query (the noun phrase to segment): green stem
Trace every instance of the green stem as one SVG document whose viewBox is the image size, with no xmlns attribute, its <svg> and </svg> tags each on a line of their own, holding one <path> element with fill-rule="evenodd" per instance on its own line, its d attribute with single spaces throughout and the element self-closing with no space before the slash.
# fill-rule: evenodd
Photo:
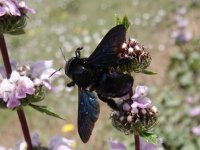
<svg viewBox="0 0 200 150">
<path fill-rule="evenodd" d="M 25 140 L 27 144 L 27 150 L 33 150 L 33 149 L 30 136 L 28 127 L 26 119 L 25 114 L 22 107 L 21 107 L 17 109 L 17 113 L 19 118 L 23 133 Z M 6 45 L 6 44 L 3 34 L 0 34 L 0 47 L 3 60 L 7 76 L 7 78 L 9 78 L 11 74 L 12 71 L 10 62 L 8 52 Z"/>
</svg>

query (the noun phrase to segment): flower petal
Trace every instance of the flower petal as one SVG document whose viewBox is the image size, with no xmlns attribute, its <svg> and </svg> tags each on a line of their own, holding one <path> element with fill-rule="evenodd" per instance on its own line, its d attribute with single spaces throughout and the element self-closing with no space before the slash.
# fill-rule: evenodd
<svg viewBox="0 0 200 150">
<path fill-rule="evenodd" d="M 21 103 L 20 102 L 15 96 L 15 92 L 13 92 L 9 94 L 9 98 L 7 103 L 7 107 L 12 109 L 16 107 L 20 106 Z"/>
<path fill-rule="evenodd" d="M 126 150 L 126 146 L 125 148 L 124 144 L 120 143 L 117 141 L 116 140 L 114 141 L 111 140 L 110 143 L 110 150 Z"/>
<path fill-rule="evenodd" d="M 16 4 L 11 0 L 5 0 L 4 3 L 9 9 L 9 13 L 12 15 L 17 16 L 21 16 L 21 14 Z"/>
<path fill-rule="evenodd" d="M 148 87 L 146 86 L 138 86 L 135 88 L 135 92 L 133 96 L 132 95 L 132 99 L 141 98 L 145 97 L 147 95 L 148 91 Z"/>
<path fill-rule="evenodd" d="M 135 100 L 131 106 L 133 108 L 138 108 L 136 107 L 142 108 L 146 108 L 151 104 L 151 100 L 149 98 L 145 97 L 146 98 L 137 99 L 136 102 Z"/>
<path fill-rule="evenodd" d="M 43 80 L 45 81 L 42 82 L 45 87 L 49 90 L 52 90 L 52 88 L 51 84 L 47 81 Z"/>
<path fill-rule="evenodd" d="M 50 60 L 48 61 L 40 60 L 35 62 L 31 62 L 29 63 L 30 65 L 31 70 L 30 74 L 32 78 L 39 78 L 44 70 L 51 68 L 51 67 L 53 63 L 54 62 Z"/>
<path fill-rule="evenodd" d="M 18 72 L 14 70 L 15 71 L 12 71 L 9 81 L 15 83 L 13 82 L 17 82 L 20 78 L 20 76 L 19 72 Z"/>
<path fill-rule="evenodd" d="M 16 90 L 15 94 L 16 98 L 20 99 L 25 98 L 26 98 L 26 89 L 24 85 L 23 84 L 19 84 L 16 88 Z"/>
<path fill-rule="evenodd" d="M 61 146 L 61 149 L 64 145 L 66 149 L 66 147 L 71 148 L 75 146 L 73 146 L 75 142 L 74 140 L 70 140 L 62 137 L 53 137 L 50 142 L 49 147 L 48 145 L 49 149 L 56 150 L 57 150 L 57 148 Z M 69 150 L 71 150 L 70 148 Z"/>
<path fill-rule="evenodd" d="M 20 82 L 27 88 L 25 89 L 33 88 L 34 86 L 34 85 L 33 81 L 29 78 L 25 76 L 24 76 L 20 78 Z"/>
<path fill-rule="evenodd" d="M 199 115 L 200 115 L 200 107 L 196 107 L 194 108 L 189 111 L 189 115 L 192 117 Z"/>
<path fill-rule="evenodd" d="M 198 126 L 196 126 L 192 128 L 192 133 L 197 136 L 200 136 L 200 125 Z"/>
<path fill-rule="evenodd" d="M 16 97 L 19 98 L 25 98 L 26 96 L 26 94 L 33 95 L 35 91 L 34 84 L 28 77 L 24 76 L 20 77 L 20 78 L 18 82 L 18 86 L 16 88 Z"/>
<path fill-rule="evenodd" d="M 10 83 L 8 79 L 3 79 L 0 86 L 0 90 L 2 93 L 5 92 L 10 92 L 14 90 L 14 84 Z"/>
<path fill-rule="evenodd" d="M 0 16 L 2 16 L 6 14 L 6 12 L 5 8 L 0 6 Z"/>
<path fill-rule="evenodd" d="M 20 1 L 22 2 L 18 2 L 20 3 L 18 4 L 20 8 L 24 9 L 22 10 L 26 15 L 26 13 L 30 13 L 35 14 L 35 10 L 31 8 L 30 8 L 26 5 L 24 1 Z"/>
</svg>

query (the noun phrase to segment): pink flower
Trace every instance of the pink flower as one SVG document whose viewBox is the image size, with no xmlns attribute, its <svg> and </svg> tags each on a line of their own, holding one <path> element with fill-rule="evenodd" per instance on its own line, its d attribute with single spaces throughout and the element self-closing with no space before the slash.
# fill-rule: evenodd
<svg viewBox="0 0 200 150">
<path fill-rule="evenodd" d="M 19 99 L 16 98 L 15 93 L 16 92 L 11 92 L 10 94 L 9 92 L 7 103 L 7 107 L 12 109 L 16 107 L 20 106 L 21 103 L 20 103 Z"/>
<path fill-rule="evenodd" d="M 141 85 L 137 86 L 135 89 L 135 92 L 133 96 L 132 95 L 132 99 L 142 98 L 146 96 L 148 92 L 148 87 L 146 86 L 139 86 Z"/>
<path fill-rule="evenodd" d="M 9 15 L 17 16 L 21 16 L 22 14 L 31 13 L 35 13 L 35 10 L 28 7 L 26 5 L 24 1 L 12 0 L 1 0 L 0 3 L 0 16 Z"/>
<path fill-rule="evenodd" d="M 200 115 L 200 106 L 199 106 L 197 107 L 196 107 L 192 109 L 189 111 L 189 115 L 192 117 L 199 115 Z"/>
<path fill-rule="evenodd" d="M 74 142 L 73 140 L 70 140 L 66 138 L 60 137 L 53 137 L 50 142 L 49 147 L 49 149 L 54 150 L 72 150 L 72 146 Z"/>
<path fill-rule="evenodd" d="M 148 87 L 146 86 L 138 86 L 135 88 L 135 92 L 133 96 L 132 97 L 133 102 L 131 106 L 133 109 L 138 107 L 139 108 L 146 108 L 151 104 L 151 100 L 150 99 L 146 97 L 148 92 Z"/>
<path fill-rule="evenodd" d="M 15 71 L 14 70 L 11 74 L 11 75 L 10 79 L 2 79 L 2 81 L 0 83 L 0 98 L 2 98 L 4 102 L 5 102 L 7 107 L 12 109 L 19 106 L 21 103 L 19 99 L 22 99 L 27 97 L 27 94 L 32 95 L 35 93 L 34 83 L 31 80 L 31 79 L 25 76 L 20 76 L 19 72 Z"/>
<path fill-rule="evenodd" d="M 125 145 L 115 140 L 111 140 L 110 143 L 110 150 L 126 150 L 126 149 Z"/>
<path fill-rule="evenodd" d="M 35 91 L 34 84 L 30 79 L 31 78 L 25 77 L 27 76 L 24 76 L 20 77 L 20 78 L 18 82 L 18 84 L 16 88 L 16 97 L 19 98 L 25 98 L 26 96 L 26 94 L 33 95 Z"/>
<path fill-rule="evenodd" d="M 54 73 L 56 70 L 52 68 L 53 61 L 50 60 L 46 61 L 40 60 L 36 62 L 30 62 L 30 67 L 31 69 L 29 73 L 30 76 L 35 79 L 35 81 L 34 79 L 35 84 L 40 85 L 38 84 L 44 85 L 47 89 L 51 90 L 52 88 L 51 84 L 50 84 L 52 80 L 53 80 L 57 77 L 61 75 L 61 73 L 60 72 L 56 72 L 52 77 L 50 77 L 52 73 Z"/>
<path fill-rule="evenodd" d="M 149 105 L 150 107 L 151 101 L 149 98 L 145 97 L 146 98 L 139 98 L 134 100 L 132 105 L 130 106 L 133 108 L 138 108 L 136 107 L 141 108 L 147 108 Z"/>
<path fill-rule="evenodd" d="M 192 133 L 197 136 L 200 136 L 200 125 L 198 126 L 196 126 L 192 128 Z"/>
</svg>

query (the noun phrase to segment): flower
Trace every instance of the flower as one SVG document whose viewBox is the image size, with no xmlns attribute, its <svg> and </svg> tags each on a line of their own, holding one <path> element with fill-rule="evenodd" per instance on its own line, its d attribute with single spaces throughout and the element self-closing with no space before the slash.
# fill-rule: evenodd
<svg viewBox="0 0 200 150">
<path fill-rule="evenodd" d="M 51 81 L 60 75 L 61 74 L 57 71 L 51 79 L 50 76 L 54 71 L 55 73 L 55 69 L 51 68 L 52 64 L 52 61 L 36 61 L 35 63 L 31 61 L 30 65 L 24 65 L 18 66 L 14 68 L 15 70 L 13 70 L 9 79 L 6 78 L 1 75 L 0 78 L 0 99 L 1 103 L 0 104 L 7 107 L 8 108 L 13 109 L 21 105 L 26 105 L 31 103 L 32 102 L 37 102 L 43 99 L 43 92 L 42 87 L 46 87 L 50 90 L 52 87 L 50 83 Z M 2 74 L 4 74 L 4 70 L 1 70 Z M 29 97 L 32 96 L 31 100 Z"/>
<path fill-rule="evenodd" d="M 147 142 L 142 138 L 140 138 L 140 149 L 143 150 L 164 150 L 164 149 L 161 144 L 162 144 L 162 143 L 161 139 L 158 138 L 157 144 L 152 144 Z"/>
<path fill-rule="evenodd" d="M 140 149 L 143 150 L 164 150 L 161 144 L 162 144 L 161 140 L 159 138 L 158 140 L 158 144 L 154 145 L 156 144 L 152 144 L 147 142 L 142 138 L 138 138 L 140 139 Z M 125 145 L 115 140 L 110 140 L 110 150 L 126 150 L 126 149 Z"/>
<path fill-rule="evenodd" d="M 33 149 L 44 150 L 48 150 L 46 149 L 53 150 L 73 150 L 73 149 L 75 146 L 75 142 L 74 140 L 70 140 L 66 138 L 57 136 L 58 137 L 55 137 L 51 138 L 50 142 L 49 142 L 48 146 L 42 146 L 40 142 L 39 141 L 39 136 L 37 132 L 33 132 L 31 135 L 31 140 L 33 148 Z M 21 140 L 17 142 L 13 149 L 10 150 L 25 150 L 27 149 L 27 145 L 25 141 Z"/>
<path fill-rule="evenodd" d="M 67 124 L 62 127 L 62 132 L 66 132 L 73 131 L 75 128 L 73 124 Z"/>
<path fill-rule="evenodd" d="M 36 79 L 33 81 L 37 84 L 42 84 L 50 90 L 52 89 L 52 87 L 50 83 L 52 81 L 57 77 L 61 75 L 61 73 L 56 71 L 56 70 L 52 68 L 53 61 L 51 60 L 43 61 L 45 60 L 38 60 L 40 61 L 33 62 L 29 62 L 30 66 L 30 70 L 28 74 L 29 74 L 30 77 Z M 54 74 L 51 78 L 50 76 L 55 72 L 57 73 Z"/>
<path fill-rule="evenodd" d="M 117 54 L 117 56 L 123 61 L 121 62 L 119 60 L 119 65 L 116 66 L 111 69 L 117 69 L 117 72 L 131 72 L 133 71 L 137 73 L 142 72 L 150 65 L 151 61 L 151 57 L 149 52 L 147 48 L 143 47 L 145 46 L 141 44 L 135 39 L 131 38 L 123 43 L 122 42 L 121 49 Z M 122 60 L 126 59 L 130 61 L 124 61 Z"/>
<path fill-rule="evenodd" d="M 158 116 L 158 110 L 156 106 L 151 106 L 151 101 L 150 99 L 145 96 L 147 96 L 148 88 L 147 86 L 143 86 L 139 85 L 141 86 L 136 86 L 135 91 L 132 97 L 127 98 L 126 100 L 122 100 L 122 103 L 118 104 L 120 109 L 121 110 L 113 110 L 111 116 L 113 126 L 117 128 L 118 130 L 123 132 L 126 134 L 132 134 L 136 133 L 139 134 L 145 131 L 145 132 L 150 130 L 157 124 Z"/>
<path fill-rule="evenodd" d="M 31 135 L 31 142 L 33 147 L 37 147 L 40 146 L 39 137 L 38 133 L 37 132 L 33 132 Z M 18 141 L 14 147 L 14 150 L 26 150 L 27 149 L 27 145 L 25 141 L 21 140 L 19 141 Z"/>
<path fill-rule="evenodd" d="M 70 140 L 66 138 L 62 137 L 53 137 L 50 141 L 50 143 L 48 147 L 50 148 L 48 149 L 55 150 L 72 150 L 72 149 L 74 146 L 75 142 L 74 140 Z"/>
<path fill-rule="evenodd" d="M 23 15 L 27 13 L 35 13 L 35 10 L 30 8 L 26 5 L 24 1 L 12 0 L 1 0 L 0 3 L 0 17 L 5 15 L 20 16 L 23 14 Z"/>
<path fill-rule="evenodd" d="M 22 34 L 25 32 L 24 29 L 26 25 L 26 21 L 27 13 L 35 13 L 35 10 L 28 7 L 24 1 L 14 0 L 0 0 L 0 34 L 5 34 L 3 33 L 12 34 L 18 35 L 16 34 Z"/>
<path fill-rule="evenodd" d="M 198 97 L 194 95 L 190 95 L 186 97 L 186 102 L 190 104 L 193 104 L 197 102 L 198 101 Z"/>
<path fill-rule="evenodd" d="M 135 90 L 135 92 L 131 99 L 133 100 L 133 102 L 131 106 L 133 108 L 138 108 L 136 107 L 141 108 L 146 108 L 151 104 L 151 100 L 149 98 L 145 97 L 147 95 L 148 91 L 148 87 L 146 86 L 137 86 Z"/>
<path fill-rule="evenodd" d="M 196 126 L 192 128 L 192 133 L 197 136 L 200 136 L 200 125 L 198 126 Z"/>
<path fill-rule="evenodd" d="M 192 117 L 199 115 L 200 115 L 200 106 L 199 106 L 197 107 L 196 107 L 192 109 L 189 111 L 189 115 Z"/>
<path fill-rule="evenodd" d="M 110 150 L 126 150 L 126 149 L 125 145 L 121 143 L 116 140 L 110 140 Z"/>
<path fill-rule="evenodd" d="M 0 84 L 0 94 L 4 102 L 8 103 L 7 104 L 6 106 L 9 108 L 13 108 L 12 109 L 19 106 L 21 103 L 19 99 L 22 99 L 27 97 L 27 94 L 32 95 L 36 92 L 35 91 L 34 85 L 30 78 L 29 78 L 25 76 L 20 76 L 19 72 L 18 72 L 14 70 L 11 74 L 11 75 L 10 79 L 3 79 L 1 83 Z"/>
</svg>

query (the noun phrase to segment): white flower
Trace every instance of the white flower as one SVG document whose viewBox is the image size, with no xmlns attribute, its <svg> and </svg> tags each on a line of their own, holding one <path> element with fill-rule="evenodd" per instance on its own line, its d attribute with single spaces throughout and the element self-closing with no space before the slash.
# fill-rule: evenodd
<svg viewBox="0 0 200 150">
<path fill-rule="evenodd" d="M 53 137 L 50 142 L 49 147 L 48 145 L 49 149 L 54 150 L 72 150 L 72 148 L 74 141 L 72 140 L 66 139 L 68 138 L 58 137 Z"/>
</svg>

